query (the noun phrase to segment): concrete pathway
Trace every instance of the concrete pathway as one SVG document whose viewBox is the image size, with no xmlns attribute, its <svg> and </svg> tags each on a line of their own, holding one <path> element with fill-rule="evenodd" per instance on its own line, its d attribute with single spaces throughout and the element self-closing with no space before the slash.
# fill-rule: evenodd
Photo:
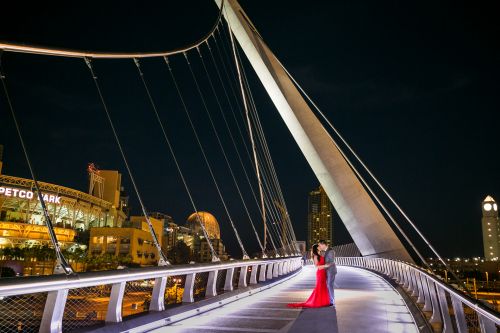
<svg viewBox="0 0 500 333">
<path fill-rule="evenodd" d="M 270 333 L 293 332 L 300 333 L 304 332 L 379 333 L 414 333 L 418 331 L 413 319 L 400 295 L 384 280 L 376 275 L 361 269 L 339 266 L 336 281 L 336 308 L 304 309 L 295 309 L 287 308 L 287 303 L 303 301 L 307 299 L 315 285 L 315 268 L 307 265 L 299 275 L 273 288 L 200 315 L 151 331 L 155 333 L 180 332 L 184 333 L 237 332 L 246 333 L 255 332 Z"/>
</svg>

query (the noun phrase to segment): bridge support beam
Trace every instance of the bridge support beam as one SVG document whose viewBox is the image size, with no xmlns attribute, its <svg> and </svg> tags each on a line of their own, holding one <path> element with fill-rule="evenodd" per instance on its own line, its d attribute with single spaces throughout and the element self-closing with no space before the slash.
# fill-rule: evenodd
<svg viewBox="0 0 500 333">
<path fill-rule="evenodd" d="M 195 278 L 196 274 L 194 273 L 190 273 L 192 274 L 187 274 L 185 279 L 183 296 L 182 298 L 182 302 L 190 303 L 194 302 L 194 298 L 193 293 Z"/>
<path fill-rule="evenodd" d="M 250 283 L 251 285 L 259 283 L 257 281 L 258 265 L 253 265 L 252 268 L 249 284 Z"/>
<path fill-rule="evenodd" d="M 62 322 L 66 301 L 68 294 L 68 289 L 61 289 L 63 290 L 52 291 L 48 293 L 43 314 L 41 324 L 39 330 L 40 333 L 58 333 L 62 332 Z"/>
<path fill-rule="evenodd" d="M 230 268 L 228 269 L 227 269 L 225 281 L 224 290 L 227 291 L 232 291 L 233 289 L 233 282 L 234 268 Z"/>
<path fill-rule="evenodd" d="M 240 272 L 238 286 L 238 288 L 242 288 L 247 287 L 247 283 L 246 279 L 248 272 L 248 266 L 243 266 L 242 268 L 241 266 Z"/>
<path fill-rule="evenodd" d="M 267 265 L 266 264 L 262 264 L 261 266 L 260 264 L 259 282 L 263 282 L 266 281 L 266 269 Z"/>
<path fill-rule="evenodd" d="M 111 293 L 107 311 L 106 316 L 105 322 L 110 323 L 116 323 L 122 321 L 122 304 L 126 283 L 127 282 L 120 282 L 112 285 Z"/>
<path fill-rule="evenodd" d="M 273 277 L 273 264 L 271 263 L 269 264 L 267 264 L 267 269 L 266 278 L 267 280 L 271 280 Z"/>
<path fill-rule="evenodd" d="M 325 190 L 332 203 L 360 251 L 364 257 L 384 257 L 412 262 L 413 260 L 351 169 L 332 139 L 284 70 L 276 57 L 264 42 L 243 10 L 236 0 L 225 0 L 223 14 L 245 54 L 313 171 Z M 220 8 L 222 0 L 214 0 Z"/>
<path fill-rule="evenodd" d="M 279 276 L 283 275 L 283 267 L 285 262 L 280 262 L 278 265 L 278 274 Z"/>
<path fill-rule="evenodd" d="M 164 299 L 166 285 L 168 277 L 161 277 L 155 279 L 155 283 L 153 288 L 151 302 L 149 309 L 151 311 L 161 311 L 165 310 Z"/>
<path fill-rule="evenodd" d="M 216 296 L 217 294 L 217 282 L 218 270 L 214 270 L 216 271 L 210 271 L 209 273 L 206 290 L 206 296 Z"/>
<path fill-rule="evenodd" d="M 279 277 L 279 267 L 280 263 L 276 262 L 275 261 L 272 271 L 272 277 Z"/>
</svg>

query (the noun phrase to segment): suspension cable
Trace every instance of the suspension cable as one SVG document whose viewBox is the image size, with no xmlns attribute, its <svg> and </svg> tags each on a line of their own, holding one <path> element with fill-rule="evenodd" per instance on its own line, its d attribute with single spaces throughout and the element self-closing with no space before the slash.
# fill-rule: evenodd
<svg viewBox="0 0 500 333">
<path fill-rule="evenodd" d="M 68 275 L 73 273 L 71 266 L 66 260 L 59 245 L 49 213 L 47 208 L 37 179 L 35 175 L 34 169 L 31 163 L 29 156 L 16 115 L 7 87 L 6 76 L 2 68 L 2 50 L 0 50 L 0 77 L 8 106 L 15 126 L 16 130 L 24 155 L 29 171 L 31 175 L 44 216 L 49 236 L 54 247 L 57 261 L 56 264 L 55 273 L 64 273 Z"/>
<path fill-rule="evenodd" d="M 334 132 L 341 140 L 351 153 L 367 172 L 387 197 L 394 205 L 425 243 L 438 258 L 442 262 L 445 267 L 453 276 L 457 281 L 461 281 L 456 275 L 446 262 L 439 254 L 419 229 L 394 199 L 357 154 L 340 133 L 324 114 L 316 104 L 288 71 L 278 59 L 278 62 L 282 68 L 311 104 Z"/>
<path fill-rule="evenodd" d="M 267 167 L 269 173 L 270 183 L 274 186 L 268 186 L 271 196 L 274 194 L 276 202 L 281 202 L 280 205 L 284 210 L 286 214 L 287 220 L 283 220 L 283 214 L 277 214 L 282 217 L 277 220 L 282 222 L 278 224 L 278 229 L 281 229 L 281 235 L 286 237 L 287 246 L 290 247 L 290 244 L 294 243 L 294 237 L 293 228 L 287 212 L 286 205 L 281 190 L 277 176 L 265 136 L 258 114 L 255 102 L 253 96 L 246 74 L 245 70 L 237 49 L 236 48 L 237 59 L 240 64 L 243 81 L 250 103 L 250 115 L 253 116 L 256 128 L 257 137 L 262 147 L 264 157 L 263 159 L 266 163 L 263 164 L 268 166 Z M 266 175 L 266 168 L 263 166 L 264 183 L 268 182 Z M 275 204 L 273 201 L 272 203 L 273 207 Z M 284 248 L 285 244 L 283 244 Z"/>
<path fill-rule="evenodd" d="M 259 244 L 261 248 L 263 257 L 266 257 L 265 251 L 257 232 L 254 225 L 253 220 L 250 214 L 242 193 L 235 176 L 220 139 L 216 129 L 212 118 L 206 107 L 205 109 L 207 112 L 211 125 L 217 139 L 219 146 L 220 147 L 236 188 L 252 228 Z M 203 67 L 213 94 L 214 94 L 220 113 L 223 119 L 227 129 L 234 148 L 241 162 L 241 158 L 238 151 L 234 138 L 228 124 L 220 101 L 209 73 L 203 57 L 199 48 L 198 49 L 198 53 Z"/>
<path fill-rule="evenodd" d="M 225 82 L 222 78 L 219 68 L 213 55 L 212 49 L 209 45 L 207 40 L 207 44 L 213 62 L 220 79 L 221 85 L 223 88 L 231 111 L 232 117 L 235 123 L 240 137 L 242 142 L 245 149 L 246 154 L 250 162 L 250 166 L 255 174 L 255 168 L 253 164 L 252 158 L 238 120 L 237 121 L 236 113 L 226 88 L 225 87 Z M 225 76 L 226 76 L 229 87 L 232 92 L 238 108 L 240 112 L 242 110 L 235 92 L 225 64 L 219 47 L 215 35 L 214 36 L 214 40 L 216 47 L 219 60 L 220 59 Z M 258 202 L 257 196 L 255 192 L 254 188 L 244 165 L 243 160 L 239 151 L 236 146 L 237 155 L 252 193 L 257 209 L 259 210 L 259 214 L 262 214 L 262 208 Z M 226 119 L 226 126 L 228 127 L 228 131 L 231 133 L 230 127 Z M 245 128 L 248 133 L 248 129 L 245 126 Z"/>
<path fill-rule="evenodd" d="M 261 200 L 262 212 L 262 217 L 264 228 L 264 233 L 263 244 L 266 248 L 267 238 L 267 227 L 265 210 L 264 203 L 264 198 L 262 186 L 262 180 L 261 180 L 259 167 L 256 150 L 253 134 L 251 129 L 251 125 L 248 113 L 248 108 L 247 99 L 243 85 L 239 64 L 236 59 L 235 45 L 232 33 L 230 35 L 233 48 L 233 51 L 236 63 L 237 70 L 239 78 L 241 92 L 247 120 L 248 130 L 249 128 L 250 139 L 252 143 L 254 160 L 256 172 L 258 180 L 260 196 Z"/>
<path fill-rule="evenodd" d="M 114 137 L 118 147 L 126 168 L 132 184 L 136 195 L 149 228 L 149 230 L 153 239 L 153 242 L 159 254 L 159 258 L 158 263 L 159 266 L 169 265 L 170 264 L 162 250 L 159 241 L 143 202 L 134 178 L 118 136 L 113 122 L 107 106 L 104 99 L 100 86 L 98 79 L 94 71 L 92 64 L 91 59 L 87 58 L 83 58 L 89 70 L 96 87 L 100 100 L 111 128 Z"/>
<path fill-rule="evenodd" d="M 156 118 L 161 129 L 164 138 L 175 164 L 180 177 L 190 201 L 191 204 L 196 215 L 197 220 L 201 227 L 205 238 L 209 243 L 210 241 L 205 226 L 202 222 L 200 216 L 199 212 L 196 206 L 190 190 L 188 186 L 185 178 L 178 162 L 177 158 L 170 140 L 167 135 L 163 122 L 160 117 L 157 108 L 145 79 L 143 72 L 140 65 L 139 59 L 133 59 L 149 100 Z M 215 251 L 212 246 L 210 246 L 212 258 L 212 261 L 218 261 L 217 255 L 213 256 Z"/>
<path fill-rule="evenodd" d="M 272 198 L 272 187 L 268 186 L 266 178 L 266 172 L 265 168 L 262 169 L 263 173 L 261 179 L 263 186 L 264 184 L 263 191 L 264 197 L 264 201 L 270 211 L 271 215 L 279 216 L 280 213 L 274 212 L 275 208 L 274 204 L 271 199 L 267 199 L 266 188 L 269 192 Z M 222 60 L 222 53 L 217 42 L 217 40 L 214 35 L 214 38 L 220 59 L 221 59 L 227 78 L 230 83 L 233 81 L 229 76 L 227 69 Z M 279 227 L 275 223 L 271 223 L 269 232 L 274 231 L 277 237 L 281 240 L 282 233 L 278 231 Z M 224 51 L 227 60 L 231 63 L 230 57 L 228 55 L 221 35 L 219 29 L 216 30 L 219 34 L 219 38 L 221 38 L 221 45 Z M 236 102 L 241 111 L 239 100 L 236 96 L 234 89 L 232 89 Z M 232 66 L 228 66 L 231 71 L 233 77 L 238 83 L 238 78 L 235 78 L 235 74 L 232 70 Z M 245 128 L 247 133 L 250 137 L 250 131 L 247 125 Z M 248 150 L 245 144 L 245 147 L 250 160 L 252 159 Z M 244 123 L 246 121 L 243 115 L 244 111 L 240 115 Z M 249 96 L 248 88 L 245 85 L 245 91 L 247 91 L 247 96 Z M 222 28 L 224 35 L 227 37 L 225 30 Z M 242 68 L 242 75 L 244 78 L 244 68 Z M 275 254 L 280 252 L 275 248 Z M 256 172 L 255 166 L 252 164 L 254 171 Z M 238 126 L 238 122 L 235 117 L 235 122 Z M 240 131 L 240 137 L 242 134 L 240 129 Z M 280 220 L 280 218 L 276 218 L 276 220 Z M 276 247 L 274 243 L 272 247 Z M 283 248 L 285 247 L 282 241 Z M 233 112 L 233 118 L 235 116 Z M 258 150 L 256 150 L 258 156 Z M 257 161 L 259 159 L 257 156 Z M 229 86 L 232 88 L 232 85 Z M 243 140 L 244 143 L 246 142 Z"/>
<path fill-rule="evenodd" d="M 213 131 L 230 172 L 236 185 L 239 190 L 236 180 L 222 144 L 210 113 L 208 109 L 207 103 L 199 85 L 197 78 L 192 69 L 191 64 L 186 53 L 184 55 L 185 58 L 194 83 L 208 117 Z M 226 211 L 227 215 L 236 237 L 239 244 L 243 253 L 243 259 L 249 259 L 238 232 L 233 220 L 229 212 L 228 208 L 214 174 L 210 165 L 207 157 L 206 161 L 215 184 L 222 203 Z"/>
<path fill-rule="evenodd" d="M 181 92 L 178 84 L 167 57 L 164 58 L 164 59 L 170 74 L 170 76 L 176 89 L 179 98 L 188 120 L 193 131 L 194 136 L 200 150 L 202 154 L 205 164 L 206 164 L 220 199 L 227 214 L 236 236 L 239 241 L 243 253 L 243 257 L 248 256 L 244 249 L 243 245 L 239 239 L 239 236 L 230 216 L 229 212 L 217 182 L 209 161 L 195 127 L 184 99 Z"/>
</svg>

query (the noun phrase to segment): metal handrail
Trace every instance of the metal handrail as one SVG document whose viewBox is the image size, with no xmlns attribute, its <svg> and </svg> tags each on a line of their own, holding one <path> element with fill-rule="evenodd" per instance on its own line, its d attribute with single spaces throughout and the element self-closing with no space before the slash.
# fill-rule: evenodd
<svg viewBox="0 0 500 333">
<path fill-rule="evenodd" d="M 28 299 L 37 294 L 46 293 L 46 299 L 42 317 L 38 319 L 39 327 L 39 332 L 60 333 L 63 329 L 63 319 L 67 310 L 68 297 L 70 290 L 77 293 L 87 287 L 111 286 L 104 323 L 115 323 L 123 321 L 123 314 L 124 298 L 129 295 L 126 287 L 128 282 L 147 280 L 154 280 L 150 294 L 149 311 L 161 311 L 165 309 L 165 294 L 168 278 L 175 276 L 184 276 L 181 285 L 183 289 L 182 296 L 182 303 L 195 303 L 195 284 L 198 274 L 209 273 L 205 281 L 202 277 L 201 283 L 204 283 L 206 297 L 216 296 L 218 292 L 218 280 L 219 272 L 225 271 L 225 275 L 222 281 L 224 291 L 231 291 L 235 288 L 244 288 L 249 284 L 254 285 L 265 281 L 272 280 L 286 274 L 298 271 L 302 266 L 302 257 L 294 256 L 292 257 L 273 258 L 258 260 L 232 260 L 228 262 L 206 263 L 121 269 L 108 271 L 88 272 L 66 275 L 62 274 L 58 275 L 8 278 L 0 279 L 0 299 L 4 302 L 2 306 L 12 307 L 12 312 L 8 307 L 5 313 L 0 313 L 0 325 L 0 329 L 7 323 L 17 325 L 18 320 L 8 321 L 7 313 L 15 313 L 19 305 L 23 306 L 23 299 Z M 222 304 L 227 301 L 218 301 Z"/>
<path fill-rule="evenodd" d="M 293 258 L 300 258 L 298 257 L 288 257 L 290 258 L 258 260 L 233 260 L 229 262 L 189 264 L 183 265 L 158 266 L 138 268 L 130 268 L 114 270 L 91 272 L 84 272 L 76 274 L 65 275 L 59 274 L 55 275 L 6 278 L 0 279 L 0 297 L 34 293 L 56 291 L 62 288 L 67 289 L 73 289 L 106 284 L 111 284 L 138 280 L 149 279 L 179 275 L 195 274 L 240 267 L 267 264 L 272 264 Z"/>
<path fill-rule="evenodd" d="M 387 276 L 404 287 L 411 295 L 416 297 L 416 303 L 424 305 L 422 311 L 432 311 L 432 315 L 429 320 L 430 323 L 443 323 L 443 332 L 454 332 L 452 321 L 449 311 L 450 306 L 454 309 L 455 328 L 460 333 L 464 333 L 469 332 L 469 327 L 472 321 L 467 321 L 463 306 L 466 306 L 473 310 L 478 317 L 479 327 L 475 327 L 483 333 L 497 332 L 497 325 L 500 326 L 500 313 L 490 308 L 486 305 L 439 279 L 440 278 L 424 269 L 413 264 L 401 261 L 382 258 L 346 257 L 336 257 L 336 264 L 355 267 L 360 267 L 372 270 Z M 447 294 L 450 296 L 448 301 Z"/>
</svg>

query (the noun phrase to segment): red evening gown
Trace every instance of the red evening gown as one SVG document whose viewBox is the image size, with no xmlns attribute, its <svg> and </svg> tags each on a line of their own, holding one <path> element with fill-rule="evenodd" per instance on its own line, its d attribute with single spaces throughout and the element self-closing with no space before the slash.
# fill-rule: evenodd
<svg viewBox="0 0 500 333">
<path fill-rule="evenodd" d="M 327 277 L 325 269 L 318 269 L 316 273 L 316 285 L 312 293 L 306 302 L 300 303 L 294 303 L 288 304 L 288 307 L 299 307 L 314 308 L 328 306 L 330 305 L 330 300 L 329 293 L 327 288 L 326 279 Z M 318 265 L 324 265 L 325 261 L 324 257 L 320 257 Z"/>
</svg>

